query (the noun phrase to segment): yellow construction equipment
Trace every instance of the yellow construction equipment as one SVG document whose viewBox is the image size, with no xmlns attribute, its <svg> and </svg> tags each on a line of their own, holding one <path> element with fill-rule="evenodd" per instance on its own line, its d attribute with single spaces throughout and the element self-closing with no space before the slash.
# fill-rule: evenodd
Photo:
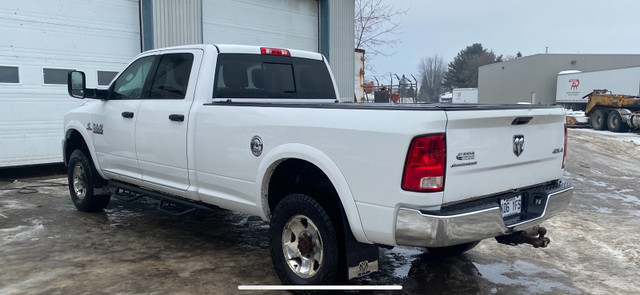
<svg viewBox="0 0 640 295">
<path fill-rule="evenodd" d="M 588 102 L 585 111 L 585 115 L 590 117 L 591 124 L 593 129 L 600 130 L 608 129 L 613 132 L 624 132 L 630 129 L 640 129 L 640 97 L 627 95 L 613 94 L 609 91 L 605 89 L 597 89 L 583 97 L 583 99 L 588 98 Z"/>
<path fill-rule="evenodd" d="M 589 122 L 589 117 L 586 116 L 584 111 L 576 111 L 568 109 L 565 109 L 566 119 L 566 126 L 569 128 L 587 128 L 591 127 L 590 123 Z"/>
</svg>

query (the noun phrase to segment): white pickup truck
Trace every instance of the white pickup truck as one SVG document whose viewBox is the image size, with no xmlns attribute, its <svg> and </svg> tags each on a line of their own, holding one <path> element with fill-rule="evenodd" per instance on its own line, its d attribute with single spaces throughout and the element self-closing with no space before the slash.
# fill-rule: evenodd
<svg viewBox="0 0 640 295">
<path fill-rule="evenodd" d="M 496 237 L 497 242 L 514 245 L 524 243 L 545 247 L 549 242 L 540 223 L 564 210 L 572 197 L 573 187 L 562 179 L 566 149 L 566 130 L 563 109 L 551 106 L 527 105 L 490 106 L 484 105 L 407 105 L 339 103 L 335 83 L 325 58 L 321 54 L 296 50 L 234 45 L 193 45 L 154 50 L 140 54 L 114 79 L 108 90 L 87 89 L 84 72 L 70 72 L 68 89 L 71 96 L 93 98 L 65 116 L 63 149 L 72 201 L 80 211 L 98 212 L 107 206 L 112 196 L 131 201 L 143 196 L 158 199 L 158 209 L 177 215 L 217 207 L 257 216 L 270 223 L 270 250 L 275 270 L 284 284 L 326 284 L 362 276 L 378 270 L 378 247 L 409 246 L 426 247 L 430 252 L 453 253 L 469 250 L 483 239 Z"/>
</svg>

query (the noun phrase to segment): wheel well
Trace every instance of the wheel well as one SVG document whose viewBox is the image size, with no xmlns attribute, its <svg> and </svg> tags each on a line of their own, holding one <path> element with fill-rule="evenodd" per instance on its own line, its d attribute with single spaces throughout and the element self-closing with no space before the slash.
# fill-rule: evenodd
<svg viewBox="0 0 640 295">
<path fill-rule="evenodd" d="M 90 158 L 90 153 L 85 141 L 81 134 L 76 130 L 72 130 L 67 133 L 64 153 L 65 165 L 68 163 L 69 158 L 71 154 L 74 150 L 78 149 L 82 151 Z"/>
<path fill-rule="evenodd" d="M 295 193 L 300 193 L 308 195 L 320 204 L 327 212 L 335 223 L 341 224 L 345 215 L 338 194 L 330 180 L 324 172 L 316 166 L 306 161 L 297 159 L 288 159 L 279 163 L 272 173 L 269 181 L 267 194 L 268 198 L 268 206 L 271 213 L 280 201 L 288 195 Z"/>
</svg>

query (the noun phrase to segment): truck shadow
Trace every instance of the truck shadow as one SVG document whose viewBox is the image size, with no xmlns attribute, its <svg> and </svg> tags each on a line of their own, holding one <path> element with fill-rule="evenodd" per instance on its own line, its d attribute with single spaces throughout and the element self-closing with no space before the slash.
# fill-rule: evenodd
<svg viewBox="0 0 640 295">
<path fill-rule="evenodd" d="M 396 248 L 392 250 L 382 249 L 380 253 L 380 271 L 367 278 L 363 278 L 355 281 L 356 284 L 369 285 L 402 285 L 402 291 L 388 291 L 384 293 L 377 292 L 368 294 L 474 294 L 483 293 L 489 289 L 485 281 L 474 264 L 465 254 L 449 257 L 434 256 L 425 249 L 414 248 L 408 249 Z"/>
<path fill-rule="evenodd" d="M 263 256 L 265 257 L 245 257 L 248 259 L 265 260 L 262 266 L 265 276 L 274 276 L 273 280 L 278 281 L 268 261 L 268 224 L 259 218 L 221 209 L 210 212 L 197 212 L 179 218 L 157 212 L 154 207 L 157 201 L 145 200 L 129 203 L 117 199 L 112 201 L 103 218 L 110 224 L 115 224 L 124 229 L 131 229 L 149 243 L 151 237 L 158 242 L 162 241 L 164 250 L 171 249 L 176 252 L 191 251 L 196 249 L 212 251 L 222 254 L 228 251 L 232 257 L 232 249 Z M 398 247 L 391 250 L 381 248 L 379 257 L 380 271 L 369 276 L 347 283 L 357 285 L 403 285 L 403 291 L 354 292 L 358 294 L 474 294 L 487 292 L 491 289 L 469 257 L 464 254 L 451 257 L 440 257 L 432 254 L 421 248 L 404 248 Z"/>
</svg>

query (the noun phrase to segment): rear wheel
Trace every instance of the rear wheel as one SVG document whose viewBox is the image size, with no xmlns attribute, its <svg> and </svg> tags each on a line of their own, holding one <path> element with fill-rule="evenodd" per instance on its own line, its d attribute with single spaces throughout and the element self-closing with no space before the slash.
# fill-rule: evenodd
<svg viewBox="0 0 640 295">
<path fill-rule="evenodd" d="M 476 242 L 471 242 L 450 246 L 433 248 L 429 247 L 427 248 L 428 252 L 434 255 L 445 256 L 453 256 L 461 254 L 473 248 L 478 245 L 480 241 L 474 241 Z"/>
<path fill-rule="evenodd" d="M 79 211 L 88 212 L 98 212 L 103 210 L 108 204 L 110 200 L 110 194 L 98 195 L 96 193 L 100 187 L 106 186 L 106 181 L 99 176 L 93 164 L 83 151 L 79 150 L 74 150 L 69 159 L 68 166 L 68 181 L 71 198 L 75 206 Z"/>
<path fill-rule="evenodd" d="M 270 249 L 272 261 L 276 272 L 283 284 L 307 285 L 330 284 L 336 282 L 339 271 L 338 244 L 337 235 L 333 224 L 329 216 L 322 206 L 309 196 L 301 194 L 293 194 L 286 197 L 278 204 L 273 212 L 270 229 Z"/>
<path fill-rule="evenodd" d="M 607 126 L 607 120 L 608 114 L 606 110 L 600 109 L 596 109 L 591 116 L 591 122 L 593 129 L 598 130 L 604 130 Z"/>
<path fill-rule="evenodd" d="M 613 111 L 609 113 L 609 114 L 607 122 L 608 122 L 608 129 L 613 132 L 625 132 L 629 130 L 629 126 L 625 123 L 623 122 L 620 114 L 616 111 Z"/>
</svg>

